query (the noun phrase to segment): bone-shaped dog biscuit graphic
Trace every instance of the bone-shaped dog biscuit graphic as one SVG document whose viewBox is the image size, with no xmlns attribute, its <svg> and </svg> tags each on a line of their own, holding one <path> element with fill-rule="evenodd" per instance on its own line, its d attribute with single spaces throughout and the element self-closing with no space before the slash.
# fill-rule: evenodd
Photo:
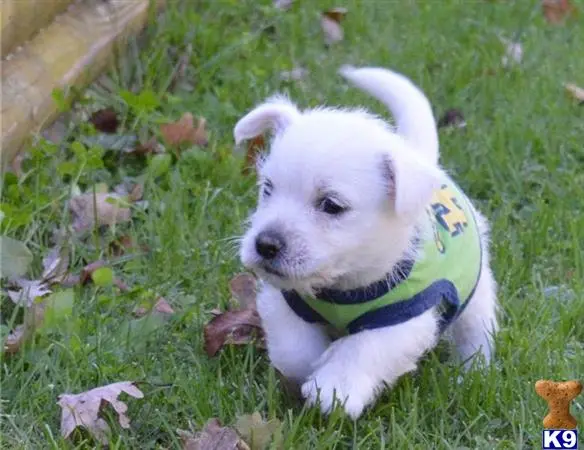
<svg viewBox="0 0 584 450">
<path fill-rule="evenodd" d="M 544 399 L 548 404 L 549 412 L 542 421 L 545 429 L 575 429 L 577 425 L 577 421 L 570 413 L 570 404 L 573 399 L 579 395 L 582 390 L 582 383 L 576 380 L 561 382 L 556 382 L 548 380 L 538 380 L 535 385 L 535 389 L 538 395 Z"/>
</svg>

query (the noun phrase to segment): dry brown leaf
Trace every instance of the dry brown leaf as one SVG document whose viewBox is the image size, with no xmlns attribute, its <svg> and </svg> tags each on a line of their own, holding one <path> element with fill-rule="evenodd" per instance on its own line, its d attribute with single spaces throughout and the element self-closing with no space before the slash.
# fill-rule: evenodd
<svg viewBox="0 0 584 450">
<path fill-rule="evenodd" d="M 208 143 L 208 137 L 206 129 L 206 119 L 200 117 L 197 122 L 197 126 L 195 127 L 193 115 L 189 112 L 185 112 L 179 121 L 172 123 L 164 124 L 160 126 L 160 130 L 163 137 L 167 144 L 174 147 L 177 147 L 184 143 L 193 144 L 201 146 L 206 146 Z"/>
<path fill-rule="evenodd" d="M 160 144 L 155 136 L 154 136 L 144 143 L 138 143 L 130 153 L 137 155 L 144 155 L 151 154 L 164 153 L 165 151 L 164 147 Z"/>
<path fill-rule="evenodd" d="M 576 11 L 575 7 L 571 4 L 569 0 L 542 0 L 542 5 L 543 13 L 548 22 L 554 24 L 558 24 L 562 23 L 571 16 L 575 15 Z"/>
<path fill-rule="evenodd" d="M 68 274 L 59 284 L 63 287 L 73 287 L 78 285 L 81 284 L 81 279 L 80 275 L 74 274 Z"/>
<path fill-rule="evenodd" d="M 257 311 L 250 309 L 244 309 L 224 312 L 214 317 L 204 328 L 204 347 L 207 354 L 211 357 L 215 356 L 223 346 L 228 344 L 235 345 L 245 345 L 256 340 L 258 347 L 263 348 L 263 331 L 261 327 L 261 321 Z"/>
<path fill-rule="evenodd" d="M 128 202 L 124 206 L 129 206 L 128 203 L 136 203 L 142 200 L 144 192 L 144 184 L 140 182 L 125 181 L 115 186 L 113 190 L 113 194 L 120 196 L 121 200 Z M 106 190 L 107 192 L 107 185 Z"/>
<path fill-rule="evenodd" d="M 254 414 L 241 416 L 237 420 L 235 427 L 239 434 L 249 446 L 251 450 L 265 450 L 273 440 L 275 435 L 281 427 L 281 423 L 277 418 L 266 422 L 258 411 L 253 413 Z"/>
<path fill-rule="evenodd" d="M 466 124 L 464 117 L 461 111 L 457 109 L 448 109 L 445 113 L 438 121 L 438 128 L 452 127 L 455 128 L 465 128 Z"/>
<path fill-rule="evenodd" d="M 16 326 L 6 338 L 3 344 L 3 351 L 10 354 L 17 353 L 25 342 L 33 336 L 37 327 L 41 326 L 44 320 L 45 308 L 44 303 L 33 303 L 25 312 L 24 319 L 24 323 Z"/>
<path fill-rule="evenodd" d="M 323 15 L 338 23 L 341 23 L 343 19 L 344 19 L 348 12 L 347 8 L 341 7 L 336 7 L 327 10 L 323 12 Z"/>
<path fill-rule="evenodd" d="M 250 450 L 246 443 L 242 441 L 234 429 L 227 427 L 223 427 L 218 419 L 213 418 L 208 420 L 202 431 L 194 434 L 190 432 L 181 430 L 176 430 L 182 439 L 183 443 L 182 450 Z"/>
<path fill-rule="evenodd" d="M 6 338 L 4 342 L 4 352 L 11 354 L 17 353 L 20 349 L 25 340 L 25 329 L 24 325 L 19 325 L 14 328 Z"/>
<path fill-rule="evenodd" d="M 80 284 L 84 285 L 91 281 L 91 276 L 95 270 L 107 266 L 106 261 L 98 260 L 86 265 L 81 271 L 80 280 Z"/>
<path fill-rule="evenodd" d="M 28 307 L 32 306 L 37 298 L 46 296 L 52 292 L 44 280 L 30 280 L 19 278 L 11 281 L 16 288 L 21 288 L 18 290 L 7 290 L 6 292 L 9 297 L 15 304 Z"/>
<path fill-rule="evenodd" d="M 248 141 L 245 161 L 242 173 L 246 174 L 253 171 L 256 165 L 257 157 L 260 153 L 265 147 L 265 140 L 263 135 L 258 135 Z"/>
<path fill-rule="evenodd" d="M 109 245 L 110 250 L 114 256 L 121 256 L 129 252 L 134 251 L 140 251 L 147 252 L 150 250 L 148 246 L 144 244 L 139 244 L 136 239 L 129 235 L 123 235 L 117 239 L 113 240 Z"/>
<path fill-rule="evenodd" d="M 133 187 L 129 193 L 127 197 L 128 201 L 132 202 L 136 202 L 142 199 L 144 190 L 144 185 L 141 183 L 136 183 Z"/>
<path fill-rule="evenodd" d="M 152 312 L 153 311 L 163 314 L 172 314 L 175 312 L 173 309 L 164 297 L 158 297 L 156 302 L 152 308 Z M 150 311 L 146 307 L 141 306 L 134 309 L 134 315 L 138 317 L 142 317 Z"/>
<path fill-rule="evenodd" d="M 257 283 L 256 278 L 251 274 L 245 273 L 238 274 L 230 280 L 229 285 L 232 296 L 237 300 L 242 310 L 243 309 L 250 309 L 255 310 L 257 309 L 256 305 Z"/>
<path fill-rule="evenodd" d="M 93 113 L 89 120 L 89 122 L 93 124 L 96 130 L 106 133 L 110 133 L 112 134 L 116 132 L 118 128 L 120 123 L 116 112 L 113 108 L 109 107 L 97 111 Z"/>
<path fill-rule="evenodd" d="M 127 205 L 124 198 L 118 194 L 113 193 L 90 192 L 72 197 L 69 203 L 69 208 L 73 215 L 73 222 L 72 226 L 75 231 L 80 232 L 91 229 L 96 223 L 100 226 L 105 225 L 113 225 L 119 223 L 127 222 L 131 220 L 131 210 Z"/>
<path fill-rule="evenodd" d="M 564 86 L 569 93 L 570 93 L 572 97 L 580 102 L 584 102 L 584 88 L 582 88 L 572 83 L 565 83 Z"/>
<path fill-rule="evenodd" d="M 128 408 L 126 404 L 117 398 L 123 391 L 134 398 L 143 398 L 144 394 L 131 382 L 126 381 L 111 384 L 93 389 L 79 394 L 63 394 L 59 396 L 58 405 L 62 408 L 61 425 L 61 435 L 66 439 L 78 426 L 86 428 L 97 440 L 104 444 L 108 444 L 107 435 L 109 427 L 105 420 L 99 417 L 103 402 L 110 403 L 114 409 L 118 413 L 120 426 L 127 429 L 130 425 L 130 420 L 125 414 Z"/>
<path fill-rule="evenodd" d="M 98 260 L 87 265 L 82 269 L 79 279 L 79 284 L 83 285 L 87 284 L 92 281 L 92 275 L 97 269 L 108 266 L 108 263 L 102 260 Z M 113 283 L 121 291 L 126 292 L 130 290 L 129 286 L 126 285 L 123 281 L 118 278 L 114 276 Z"/>
<path fill-rule="evenodd" d="M 324 35 L 326 44 L 329 45 L 342 41 L 344 37 L 344 32 L 341 23 L 348 12 L 346 8 L 332 8 L 321 13 L 321 25 Z"/>
<path fill-rule="evenodd" d="M 43 260 L 43 269 L 42 280 L 49 283 L 60 283 L 68 276 L 70 258 L 68 249 L 65 245 L 61 247 L 55 247 L 49 251 Z"/>
</svg>

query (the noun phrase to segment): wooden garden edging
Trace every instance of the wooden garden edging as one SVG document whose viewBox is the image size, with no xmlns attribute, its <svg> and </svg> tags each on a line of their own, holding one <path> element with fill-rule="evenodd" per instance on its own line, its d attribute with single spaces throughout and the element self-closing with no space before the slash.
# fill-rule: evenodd
<svg viewBox="0 0 584 450">
<path fill-rule="evenodd" d="M 116 48 L 130 36 L 140 31 L 145 25 L 152 7 L 160 11 L 165 5 L 167 0 L 118 0 L 73 2 L 69 0 L 1 0 L 0 9 L 2 32 L 2 106 L 0 118 L 2 125 L 2 139 L 0 153 L 1 164 L 4 168 L 33 136 L 53 121 L 59 112 L 51 94 L 55 88 L 78 87 L 86 85 L 105 69 L 112 60 Z"/>
</svg>

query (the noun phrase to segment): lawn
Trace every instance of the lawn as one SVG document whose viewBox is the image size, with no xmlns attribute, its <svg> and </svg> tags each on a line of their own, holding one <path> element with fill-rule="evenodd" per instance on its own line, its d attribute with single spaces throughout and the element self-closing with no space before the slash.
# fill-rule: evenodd
<svg viewBox="0 0 584 450">
<path fill-rule="evenodd" d="M 112 285 L 109 270 L 82 286 L 54 286 L 52 291 L 72 296 L 72 309 L 62 316 L 57 312 L 17 353 L 2 356 L 0 438 L 2 449 L 95 448 L 99 445 L 85 432 L 64 440 L 60 434 L 59 394 L 78 393 L 119 381 L 136 381 L 145 398 L 125 397 L 131 426 L 123 430 L 111 408 L 104 411 L 111 427 L 110 448 L 163 449 L 182 448 L 177 429 L 199 430 L 213 416 L 231 426 L 239 416 L 257 411 L 265 418 L 282 421 L 280 447 L 292 449 L 515 449 L 540 448 L 542 420 L 548 409 L 533 387 L 538 379 L 568 380 L 584 378 L 584 110 L 563 88 L 564 81 L 584 85 L 584 27 L 576 20 L 559 26 L 545 22 L 539 2 L 471 1 L 297 1 L 288 12 L 273 8 L 269 0 L 172 1 L 165 15 L 154 21 L 142 38 L 104 79 L 83 93 L 57 143 L 41 139 L 31 150 L 21 176 L 3 175 L 1 233 L 24 242 L 35 257 L 26 276 L 40 278 L 43 257 L 55 246 L 56 230 L 66 229 L 72 220 L 66 201 L 80 191 L 91 192 L 130 180 L 144 182 L 143 201 L 132 205 L 132 221 L 67 235 L 71 272 L 78 274 L 86 264 L 102 259 L 131 290 Z M 500 285 L 501 325 L 494 363 L 488 371 L 463 376 L 441 349 L 428 355 L 417 372 L 405 377 L 356 423 L 337 411 L 328 419 L 287 393 L 263 351 L 252 346 L 228 346 L 211 359 L 203 349 L 203 329 L 215 308 L 226 309 L 230 303 L 229 280 L 241 270 L 235 243 L 256 200 L 254 175 L 242 173 L 243 156 L 233 151 L 232 126 L 248 109 L 275 91 L 285 91 L 303 107 L 319 105 L 365 105 L 387 116 L 380 104 L 345 84 L 335 71 L 343 64 L 388 66 L 408 75 L 425 90 L 439 116 L 453 107 L 463 112 L 467 127 L 441 129 L 442 163 L 492 221 L 493 270 Z M 105 107 L 114 107 L 120 120 L 117 139 L 160 137 L 160 124 L 177 120 L 185 111 L 206 118 L 209 135 L 208 147 L 181 145 L 179 157 L 126 155 L 87 123 L 87 114 Z M 319 12 L 334 5 L 349 8 L 343 23 L 344 39 L 326 49 L 319 22 Z M 138 304 L 151 304 L 160 294 L 176 312 L 161 320 L 137 324 L 131 313 Z M 23 320 L 24 311 L 2 294 L 2 336 Z M 506 50 L 499 36 L 522 42 L 523 60 L 504 69 L 501 60 Z M 139 247 L 114 253 L 111 242 L 130 236 Z M 307 75 L 299 80 L 282 80 L 281 72 L 303 66 Z M 584 394 L 572 404 L 573 415 L 584 424 Z M 69 104 L 63 92 L 55 96 L 65 111 Z M 583 12 L 584 1 L 573 2 Z"/>
</svg>

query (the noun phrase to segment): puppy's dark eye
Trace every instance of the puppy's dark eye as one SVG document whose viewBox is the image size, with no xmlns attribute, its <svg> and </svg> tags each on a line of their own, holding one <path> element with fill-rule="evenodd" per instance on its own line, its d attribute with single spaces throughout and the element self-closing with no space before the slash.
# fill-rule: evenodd
<svg viewBox="0 0 584 450">
<path fill-rule="evenodd" d="M 332 215 L 338 215 L 346 211 L 346 208 L 330 198 L 326 197 L 327 198 L 322 199 L 319 206 L 321 210 L 327 214 Z"/>
</svg>

